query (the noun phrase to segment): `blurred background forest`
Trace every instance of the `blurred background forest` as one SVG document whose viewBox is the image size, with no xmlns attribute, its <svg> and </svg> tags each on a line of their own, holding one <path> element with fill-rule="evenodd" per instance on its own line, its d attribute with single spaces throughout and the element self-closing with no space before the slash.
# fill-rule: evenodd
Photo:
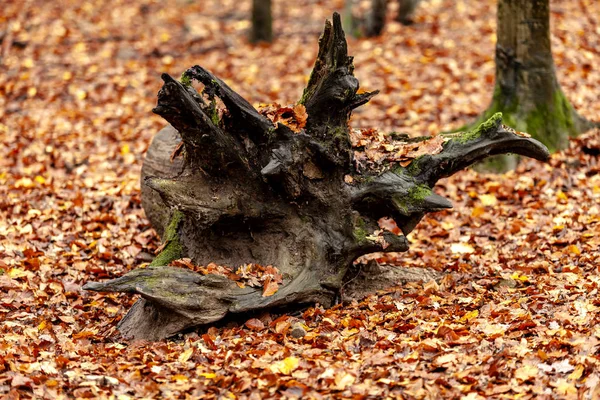
<svg viewBox="0 0 600 400">
<path fill-rule="evenodd" d="M 139 135 L 140 122 L 158 127 L 158 118 L 149 113 L 160 85 L 159 72 L 166 72 L 177 76 L 191 65 L 200 64 L 225 80 L 244 97 L 255 103 L 294 103 L 300 96 L 312 67 L 323 22 L 334 10 L 343 11 L 344 1 L 324 1 L 272 2 L 274 43 L 254 45 L 249 43 L 251 1 L 178 1 L 162 2 L 140 1 L 71 2 L 10 1 L 2 12 L 3 35 L 2 64 L 6 71 L 0 77 L 3 90 L 1 113 L 5 124 L 29 132 L 32 124 L 43 124 L 52 135 L 72 134 L 70 123 L 61 114 L 68 112 L 80 115 L 79 121 L 97 137 L 104 135 L 121 139 Z M 354 40 L 348 33 L 350 53 L 355 56 L 356 74 L 364 90 L 379 89 L 383 92 L 355 114 L 354 125 L 424 134 L 431 134 L 458 127 L 470 121 L 483 111 L 491 99 L 494 77 L 495 1 L 455 1 L 429 0 L 417 7 L 413 26 L 404 26 L 393 20 L 398 4 L 390 1 L 387 24 L 381 37 Z M 592 117 L 600 112 L 595 86 L 600 78 L 592 66 L 598 64 L 600 6 L 596 1 L 552 1 L 552 46 L 559 79 L 572 104 L 585 116 Z M 356 14 L 366 13 L 371 2 L 362 2 L 355 5 Z M 114 122 L 123 115 L 131 118 L 129 126 Z M 65 109 L 62 103 L 65 98 L 73 100 Z M 118 107 L 112 112 L 106 112 L 106 107 Z"/>
</svg>

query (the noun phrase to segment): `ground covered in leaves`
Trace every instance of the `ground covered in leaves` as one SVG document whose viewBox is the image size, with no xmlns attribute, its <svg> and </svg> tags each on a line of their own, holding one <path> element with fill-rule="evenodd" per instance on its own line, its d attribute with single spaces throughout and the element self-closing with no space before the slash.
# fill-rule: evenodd
<svg viewBox="0 0 600 400">
<path fill-rule="evenodd" d="M 251 46 L 246 40 L 250 2 L 117 0 L 91 2 L 26 0 L 3 3 L 0 12 L 0 357 L 0 397 L 7 398 L 281 398 L 384 398 L 600 398 L 600 372 L 600 162 L 600 131 L 590 132 L 546 164 L 524 161 L 517 171 L 496 177 L 467 171 L 441 183 L 439 192 L 454 202 L 455 209 L 428 216 L 410 236 L 412 250 L 398 257 L 379 260 L 407 267 L 427 267 L 447 274 L 438 282 L 409 283 L 359 301 L 347 302 L 328 310 L 316 306 L 297 316 L 259 315 L 156 343 L 122 341 L 115 333 L 115 325 L 135 300 L 127 295 L 103 295 L 81 291 L 82 283 L 115 277 L 149 262 L 160 242 L 141 211 L 138 179 L 145 149 L 163 122 L 151 113 L 160 84 L 159 72 L 178 74 L 197 63 L 214 72 L 252 102 L 292 104 L 299 98 L 316 55 L 317 41 L 324 19 L 343 7 L 343 1 L 274 2 L 276 42 L 270 46 Z M 494 77 L 495 1 L 428 0 L 417 13 L 415 26 L 405 27 L 390 21 L 382 38 L 349 40 L 350 53 L 356 56 L 356 73 L 365 89 L 383 91 L 354 116 L 353 125 L 416 135 L 433 134 L 461 126 L 483 111 L 491 98 Z M 552 42 L 559 79 L 569 99 L 584 117 L 600 120 L 600 3 L 594 0 L 552 1 Z"/>
</svg>

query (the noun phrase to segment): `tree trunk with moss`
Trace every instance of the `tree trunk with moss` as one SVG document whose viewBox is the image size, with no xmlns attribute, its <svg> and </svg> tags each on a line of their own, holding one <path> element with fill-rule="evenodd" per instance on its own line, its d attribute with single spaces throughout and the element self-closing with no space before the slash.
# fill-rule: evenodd
<svg viewBox="0 0 600 400">
<path fill-rule="evenodd" d="M 272 33 L 272 19 L 271 0 L 253 0 L 252 5 L 252 22 L 250 40 L 254 43 L 261 42 L 271 42 L 273 38 Z"/>
<path fill-rule="evenodd" d="M 333 305 L 348 280 L 360 294 L 379 288 L 368 283 L 378 280 L 356 278 L 353 263 L 361 255 L 376 252 L 402 252 L 408 249 L 407 236 L 426 213 L 451 208 L 451 203 L 431 190 L 437 181 L 493 154 L 512 152 L 545 160 L 548 154 L 544 146 L 503 126 L 500 115 L 495 115 L 474 131 L 444 137 L 438 151 L 415 158 L 406 168 L 391 163 L 380 170 L 362 170 L 357 167 L 349 137 L 348 123 L 352 110 L 368 102 L 377 92 L 360 92 L 338 13 L 333 15 L 333 25 L 328 20 L 319 42 L 318 58 L 300 102 L 309 114 L 304 129 L 293 129 L 281 123 L 274 124 L 218 78 L 198 65 L 184 72 L 180 83 L 165 73 L 155 112 L 171 123 L 156 135 L 148 151 L 142 170 L 142 203 L 147 216 L 164 241 L 162 251 L 148 268 L 137 269 L 117 279 L 85 284 L 88 290 L 136 293 L 143 296 L 120 322 L 119 328 L 126 337 L 160 339 L 197 325 L 211 323 L 229 315 L 238 315 L 263 309 L 314 304 Z M 284 277 L 281 287 L 273 295 L 264 295 L 262 290 L 249 287 L 242 288 L 224 276 L 198 273 L 168 265 L 172 261 L 186 256 L 200 266 L 211 262 L 232 266 L 250 263 L 276 266 Z M 379 231 L 378 222 L 382 217 L 392 217 L 401 229 L 401 234 Z M 200 93 L 189 84 L 193 80 L 205 85 Z M 405 141 L 416 147 L 422 138 Z M 393 285 L 397 275 L 385 273 Z"/>
<path fill-rule="evenodd" d="M 551 49 L 549 0 L 498 0 L 496 60 L 496 81 L 492 103 L 478 122 L 485 120 L 497 112 L 502 112 L 505 123 L 518 131 L 527 132 L 543 143 L 552 151 L 567 147 L 569 136 L 575 136 L 590 127 L 589 123 L 579 116 L 565 96 L 557 80 Z"/>
</svg>

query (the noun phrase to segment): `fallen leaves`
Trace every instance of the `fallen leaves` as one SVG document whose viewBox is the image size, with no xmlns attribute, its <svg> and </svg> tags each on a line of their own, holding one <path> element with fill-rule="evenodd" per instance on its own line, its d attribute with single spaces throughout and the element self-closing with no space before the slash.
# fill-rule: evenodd
<svg viewBox="0 0 600 400">
<path fill-rule="evenodd" d="M 169 266 L 174 266 L 186 268 L 200 273 L 204 275 L 213 274 L 224 276 L 231 280 L 236 282 L 240 288 L 249 287 L 263 288 L 263 297 L 271 296 L 277 292 L 280 284 L 283 282 L 283 277 L 277 268 L 270 265 L 264 266 L 252 263 L 243 265 L 234 270 L 232 267 L 219 265 L 215 263 L 210 263 L 206 266 L 200 266 L 196 265 L 188 258 L 182 258 L 171 262 Z"/>
<path fill-rule="evenodd" d="M 286 358 L 283 360 L 273 363 L 270 367 L 270 370 L 274 373 L 280 373 L 285 375 L 289 375 L 298 368 L 300 360 L 296 357 L 292 356 Z"/>
<path fill-rule="evenodd" d="M 400 143 L 394 150 L 393 156 L 389 158 L 392 161 L 397 161 L 401 166 L 405 167 L 409 165 L 411 161 L 426 154 L 433 155 L 440 153 L 443 149 L 443 145 L 446 141 L 443 136 L 438 135 L 429 139 L 417 142 L 418 143 Z"/>
<path fill-rule="evenodd" d="M 482 205 L 485 206 L 495 206 L 498 202 L 497 198 L 492 194 L 481 194 L 483 195 L 479 195 L 479 201 L 480 199 Z"/>
<path fill-rule="evenodd" d="M 281 123 L 287 126 L 295 132 L 300 132 L 306 125 L 308 117 L 305 106 L 302 104 L 298 104 L 288 107 L 282 107 L 276 103 L 271 105 L 265 106 L 258 111 L 271 120 L 274 124 Z"/>
<path fill-rule="evenodd" d="M 180 363 L 184 363 L 188 361 L 194 352 L 194 348 L 192 348 L 190 347 L 182 353 L 180 355 L 178 358 L 178 360 Z"/>
<path fill-rule="evenodd" d="M 412 140 L 407 137 L 386 135 L 376 129 L 370 128 L 368 129 L 355 129 L 351 130 L 350 138 L 353 146 L 361 148 L 363 150 L 355 152 L 355 161 L 358 165 L 359 171 L 366 166 L 370 169 L 379 169 L 382 165 L 390 162 L 397 163 L 403 167 L 407 167 L 412 161 L 426 154 L 434 155 L 440 153 L 443 149 L 443 145 L 448 139 L 440 135 L 435 136 L 422 140 Z"/>
<path fill-rule="evenodd" d="M 380 262 L 445 271 L 445 278 L 435 284 L 410 282 L 358 301 L 348 301 L 329 309 L 314 306 L 296 318 L 286 315 L 259 316 L 247 326 L 239 321 L 201 329 L 163 342 L 124 342 L 114 333 L 119 317 L 135 301 L 128 296 L 81 291 L 84 281 L 114 278 L 149 262 L 160 242 L 141 209 L 139 191 L 140 163 L 153 135 L 164 123 L 151 114 L 163 70 L 177 77 L 187 66 L 200 63 L 220 76 L 245 98 L 258 102 L 287 104 L 297 101 L 313 64 L 322 23 L 338 5 L 289 2 L 277 18 L 278 37 L 271 46 L 249 46 L 246 39 L 250 2 L 214 1 L 168 3 L 122 0 L 110 2 L 33 2 L 5 2 L 0 11 L 5 24 L 0 75 L 0 133 L 3 156 L 0 160 L 0 397 L 15 398 L 368 398 L 409 397 L 416 398 L 600 398 L 598 304 L 600 249 L 600 131 L 594 130 L 572 141 L 570 149 L 554 156 L 548 165 L 525 160 L 516 172 L 495 177 L 468 171 L 441 182 L 437 190 L 455 204 L 455 209 L 427 216 L 410 236 L 411 250 L 400 255 L 376 256 Z M 382 92 L 352 115 L 353 139 L 361 165 L 382 165 L 390 158 L 403 164 L 439 146 L 440 135 L 416 146 L 407 137 L 437 134 L 471 121 L 488 105 L 493 92 L 495 0 L 470 3 L 434 0 L 423 3 L 411 28 L 389 20 L 382 38 L 348 40 L 362 87 Z M 581 114 L 597 121 L 599 69 L 598 1 L 552 2 L 552 46 L 560 82 L 570 101 Z M 216 265 L 204 265 L 205 272 L 225 274 L 268 295 L 274 290 L 274 271 L 261 275 L 251 267 L 239 272 Z M 276 107 L 271 117 L 301 132 L 308 118 L 300 107 Z M 382 221 L 380 228 L 394 232 L 392 221 Z M 307 165 L 306 173 L 318 179 L 319 172 Z M 124 14 L 134 23 L 122 24 Z"/>
<path fill-rule="evenodd" d="M 264 323 L 260 320 L 256 318 L 252 318 L 245 322 L 245 326 L 252 330 L 257 331 L 263 330 L 265 327 Z"/>
<path fill-rule="evenodd" d="M 462 254 L 468 254 L 473 253 L 476 251 L 475 250 L 470 244 L 466 243 L 453 243 L 450 245 L 450 249 L 453 253 Z"/>
<path fill-rule="evenodd" d="M 478 317 L 479 313 L 479 310 L 472 310 L 463 315 L 460 320 L 462 322 L 468 322 Z"/>
</svg>

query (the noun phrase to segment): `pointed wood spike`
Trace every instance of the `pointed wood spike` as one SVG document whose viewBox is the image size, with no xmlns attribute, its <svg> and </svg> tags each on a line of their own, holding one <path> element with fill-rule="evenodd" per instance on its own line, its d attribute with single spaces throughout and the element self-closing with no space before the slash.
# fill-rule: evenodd
<svg viewBox="0 0 600 400">
<path fill-rule="evenodd" d="M 339 13 L 335 12 L 333 14 L 333 23 L 332 50 L 331 54 L 332 58 L 332 63 L 334 67 L 338 67 L 344 65 L 348 65 L 352 64 L 352 57 L 348 57 L 347 43 L 345 38 L 345 34 L 342 27 L 341 17 Z"/>
<path fill-rule="evenodd" d="M 220 79 L 199 65 L 195 65 L 187 70 L 184 75 L 191 79 L 196 80 L 205 85 L 208 90 L 215 95 L 220 98 L 232 117 L 230 122 L 239 127 L 240 130 L 250 133 L 251 138 L 258 144 L 268 142 L 270 138 L 269 132 L 274 129 L 273 123 L 267 118 L 261 114 L 246 100 Z"/>
<path fill-rule="evenodd" d="M 493 155 L 512 153 L 529 157 L 542 161 L 547 161 L 550 155 L 548 149 L 540 142 L 524 134 L 502 125 L 502 113 L 497 113 L 474 130 L 456 134 L 446 135 L 447 140 L 442 151 L 434 155 L 426 155 L 413 162 L 418 162 L 419 173 L 414 176 L 419 181 L 433 187 L 439 179 L 450 176 L 459 171 L 466 168 L 475 163 Z"/>
<path fill-rule="evenodd" d="M 426 197 L 423 201 L 423 207 L 424 211 L 437 211 L 445 209 L 449 209 L 453 208 L 453 204 L 447 199 L 433 192 L 432 194 Z"/>
</svg>

